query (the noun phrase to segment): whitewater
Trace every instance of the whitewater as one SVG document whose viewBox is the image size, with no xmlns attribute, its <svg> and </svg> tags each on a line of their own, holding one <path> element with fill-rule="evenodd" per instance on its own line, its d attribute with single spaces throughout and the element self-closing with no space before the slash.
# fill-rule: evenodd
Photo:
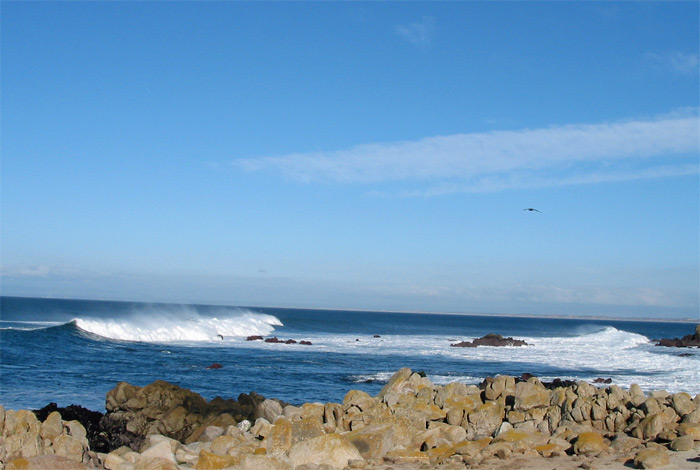
<svg viewBox="0 0 700 470">
<path fill-rule="evenodd" d="M 563 379 L 592 381 L 599 377 L 625 388 L 636 382 L 645 390 L 685 391 L 694 395 L 700 392 L 700 350 L 656 347 L 651 339 L 663 337 L 678 337 L 694 332 L 694 324 L 685 323 L 507 317 L 403 314 L 399 313 L 154 304 L 15 298 L 3 297 L 0 319 L 0 404 L 10 408 L 40 408 L 52 400 L 62 406 L 77 404 L 102 411 L 106 392 L 122 380 L 142 387 L 155 380 L 166 380 L 196 391 L 209 399 L 219 395 L 226 398 L 253 391 L 292 403 L 340 401 L 349 389 L 356 388 L 375 394 L 401 366 L 423 371 L 437 384 L 453 382 L 478 383 L 488 376 L 534 374 L 544 380 Z M 460 341 L 471 340 L 492 332 L 525 340 L 529 346 L 458 348 L 449 345 Z M 248 340 L 249 335 L 308 342 L 312 345 L 272 343 Z M 216 370 L 207 368 L 215 363 L 223 366 Z"/>
</svg>

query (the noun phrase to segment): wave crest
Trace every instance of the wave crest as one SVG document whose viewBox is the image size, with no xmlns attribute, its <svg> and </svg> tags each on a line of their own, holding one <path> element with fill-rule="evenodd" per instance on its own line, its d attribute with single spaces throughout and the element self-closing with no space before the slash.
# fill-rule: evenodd
<svg viewBox="0 0 700 470">
<path fill-rule="evenodd" d="M 71 321 L 81 330 L 106 338 L 117 340 L 162 343 L 181 341 L 190 342 L 203 342 L 219 341 L 223 338 L 236 337 L 243 337 L 251 335 L 268 335 L 273 331 L 275 326 L 284 326 L 276 316 L 244 310 L 239 310 L 233 313 L 227 313 L 227 317 L 202 317 L 195 312 L 191 312 L 185 315 L 155 314 L 148 312 L 142 315 L 135 313 L 128 317 L 113 319 L 75 318 Z"/>
</svg>

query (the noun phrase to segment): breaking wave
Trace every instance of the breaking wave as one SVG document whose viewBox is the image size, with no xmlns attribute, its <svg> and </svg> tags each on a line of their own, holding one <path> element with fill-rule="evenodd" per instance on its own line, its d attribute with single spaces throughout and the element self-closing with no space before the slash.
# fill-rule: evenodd
<svg viewBox="0 0 700 470">
<path fill-rule="evenodd" d="M 209 342 L 253 335 L 269 335 L 278 326 L 283 326 L 282 322 L 274 316 L 243 309 L 232 312 L 226 312 L 226 317 L 203 317 L 194 312 L 184 312 L 177 314 L 147 312 L 143 314 L 135 313 L 126 317 L 115 319 L 76 318 L 72 322 L 81 330 L 102 337 L 115 340 L 159 343 L 180 342 Z"/>
</svg>

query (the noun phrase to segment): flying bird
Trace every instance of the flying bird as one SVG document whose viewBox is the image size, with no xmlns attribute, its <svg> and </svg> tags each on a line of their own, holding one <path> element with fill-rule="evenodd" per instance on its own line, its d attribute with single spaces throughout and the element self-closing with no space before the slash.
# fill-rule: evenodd
<svg viewBox="0 0 700 470">
<path fill-rule="evenodd" d="M 534 208 L 526 208 L 522 210 L 525 210 L 523 211 L 536 212 L 540 213 L 542 212 Z"/>
</svg>

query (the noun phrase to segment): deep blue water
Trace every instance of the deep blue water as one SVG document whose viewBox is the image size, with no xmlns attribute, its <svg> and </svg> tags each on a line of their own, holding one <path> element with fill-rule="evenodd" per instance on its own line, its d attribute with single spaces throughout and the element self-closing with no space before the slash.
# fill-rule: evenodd
<svg viewBox="0 0 700 470">
<path fill-rule="evenodd" d="M 423 371 L 436 383 L 459 381 L 473 384 L 496 374 L 520 375 L 529 372 L 548 380 L 555 377 L 588 380 L 603 376 L 624 387 L 637 382 L 644 388 L 700 393 L 700 350 L 656 347 L 649 341 L 654 338 L 680 337 L 694 332 L 695 325 L 688 323 L 421 314 L 161 304 L 0 297 L 0 404 L 10 409 L 42 407 L 52 400 L 62 406 L 78 404 L 103 412 L 105 394 L 121 380 L 143 387 L 157 379 L 165 380 L 196 391 L 208 399 L 218 396 L 230 399 L 252 391 L 292 403 L 341 401 L 349 389 L 360 389 L 375 395 L 392 374 L 402 366 Z M 532 345 L 520 348 L 452 348 L 450 343 L 477 338 L 489 332 L 524 339 Z M 244 340 L 247 335 L 311 341 L 311 346 L 264 343 Z M 213 362 L 224 366 L 219 370 L 206 369 Z"/>
</svg>

